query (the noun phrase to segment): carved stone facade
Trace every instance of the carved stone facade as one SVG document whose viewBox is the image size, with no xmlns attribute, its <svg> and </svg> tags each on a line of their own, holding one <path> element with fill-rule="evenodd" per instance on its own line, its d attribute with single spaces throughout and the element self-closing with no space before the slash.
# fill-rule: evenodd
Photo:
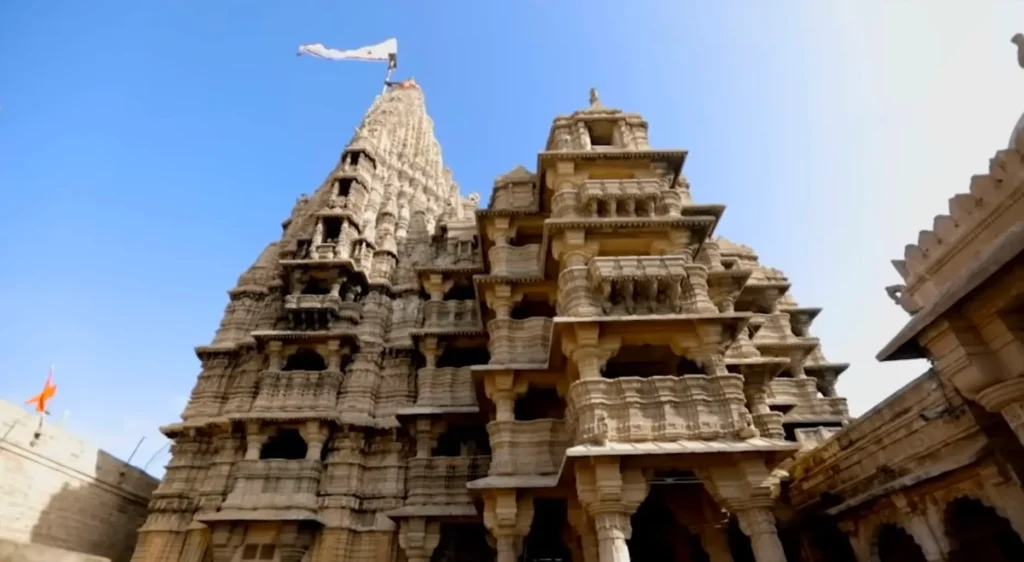
<svg viewBox="0 0 1024 562">
<path fill-rule="evenodd" d="M 1024 559 L 1024 363 L 1024 146 L 1016 128 L 1010 146 L 991 158 L 988 174 L 972 177 L 969 191 L 950 198 L 948 215 L 937 216 L 931 230 L 921 231 L 917 244 L 907 245 L 903 259 L 893 262 L 905 282 L 885 290 L 912 318 L 878 356 L 881 361 L 927 357 L 933 368 L 812 451 L 802 454 L 790 467 L 786 491 L 790 501 L 789 522 L 803 531 L 803 555 L 808 561 L 975 561 L 1010 562 Z M 1014 38 L 1024 58 L 1024 45 L 1019 36 Z"/>
<path fill-rule="evenodd" d="M 411 83 L 378 97 L 329 179 L 314 195 L 299 200 L 281 235 L 240 279 L 212 345 L 196 348 L 204 367 L 180 422 L 163 429 L 175 441 L 165 480 L 155 492 L 134 562 L 534 561 L 603 562 L 689 560 L 690 552 L 703 552 L 713 560 L 781 562 L 787 558 L 775 524 L 780 466 L 809 440 L 842 427 L 848 418 L 845 401 L 835 395 L 835 381 L 847 365 L 828 362 L 808 328 L 820 310 L 796 304 L 784 273 L 760 264 L 754 250 L 712 235 L 724 207 L 693 202 L 682 168 L 687 152 L 651 149 L 641 116 L 603 107 L 594 92 L 591 107 L 556 119 L 533 173 L 519 166 L 496 180 L 488 207 L 478 210 L 478 197 L 462 198 L 441 158 L 419 87 Z"/>
</svg>

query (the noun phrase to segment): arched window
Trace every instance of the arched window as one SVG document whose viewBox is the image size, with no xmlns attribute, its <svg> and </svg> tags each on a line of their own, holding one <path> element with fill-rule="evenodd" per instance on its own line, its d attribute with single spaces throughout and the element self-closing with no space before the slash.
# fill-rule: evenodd
<svg viewBox="0 0 1024 562">
<path fill-rule="evenodd" d="M 260 460 L 267 460 L 272 459 L 295 460 L 305 459 L 307 454 L 307 444 L 297 429 L 280 429 L 277 433 L 268 439 L 263 445 L 260 452 Z"/>
<path fill-rule="evenodd" d="M 1024 561 L 1024 544 L 1009 522 L 992 508 L 973 498 L 957 498 L 948 504 L 945 511 L 946 525 L 946 534 L 950 541 L 950 562 L 1009 562 Z"/>
<path fill-rule="evenodd" d="M 879 530 L 877 538 L 877 553 L 879 562 L 927 562 L 925 557 L 920 547 L 909 533 L 899 526 L 886 524 Z"/>
<path fill-rule="evenodd" d="M 284 371 L 321 371 L 326 370 L 327 366 L 325 361 L 321 355 L 314 350 L 307 348 L 301 348 L 288 357 L 283 368 Z"/>
</svg>

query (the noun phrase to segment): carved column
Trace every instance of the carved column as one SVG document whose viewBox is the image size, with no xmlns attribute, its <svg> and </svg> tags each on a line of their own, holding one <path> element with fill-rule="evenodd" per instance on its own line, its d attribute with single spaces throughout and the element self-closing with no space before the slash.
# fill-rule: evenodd
<svg viewBox="0 0 1024 562">
<path fill-rule="evenodd" d="M 749 507 L 735 511 L 741 530 L 749 537 L 756 562 L 786 562 L 786 558 L 781 541 L 778 537 L 775 518 L 769 506 L 764 504 L 763 506 Z"/>
<path fill-rule="evenodd" d="M 260 432 L 260 427 L 258 422 L 250 422 L 246 424 L 246 443 L 247 447 L 244 460 L 259 460 L 261 448 L 269 436 Z"/>
<path fill-rule="evenodd" d="M 563 334 L 562 345 L 563 352 L 571 358 L 577 369 L 580 379 L 590 379 L 601 378 L 601 373 L 609 359 L 615 355 L 621 345 L 621 338 L 615 337 L 600 337 L 598 325 L 577 325 L 573 332 Z"/>
<path fill-rule="evenodd" d="M 1024 444 L 1024 377 L 1018 377 L 996 384 L 978 393 L 976 398 L 977 402 L 989 411 L 1003 416 L 1009 426 L 1015 433 L 1020 441 Z"/>
<path fill-rule="evenodd" d="M 559 313 L 566 316 L 585 317 L 598 316 L 602 314 L 601 305 L 594 296 L 590 286 L 588 268 L 589 261 L 598 253 L 598 245 L 594 242 L 587 243 L 584 230 L 567 230 L 553 242 L 552 249 L 554 257 L 559 260 L 560 266 L 558 277 Z"/>
<path fill-rule="evenodd" d="M 619 457 L 600 457 L 591 459 L 590 465 L 582 463 L 576 465 L 576 486 L 579 499 L 594 522 L 597 537 L 599 562 L 630 562 L 627 541 L 631 535 L 630 518 L 647 495 L 648 485 L 645 475 L 637 468 L 621 468 Z"/>
<path fill-rule="evenodd" d="M 496 562 L 517 562 L 518 558 L 521 553 L 523 540 L 529 531 L 534 515 L 532 498 L 518 496 L 517 490 L 496 490 L 484 495 L 484 523 L 494 539 L 497 551 Z"/>
<path fill-rule="evenodd" d="M 307 443 L 307 451 L 306 460 L 320 460 L 322 451 L 327 438 L 328 432 L 327 426 L 319 421 L 307 421 L 300 430 L 300 434 Z"/>
<path fill-rule="evenodd" d="M 514 421 L 514 408 L 516 397 L 527 392 L 528 387 L 526 379 L 517 379 L 512 371 L 488 373 L 484 380 L 486 396 L 495 404 L 496 409 L 495 422 Z"/>
<path fill-rule="evenodd" d="M 946 562 L 949 546 L 944 531 L 941 513 L 935 513 L 929 518 L 928 507 L 913 504 L 901 493 L 894 493 L 890 498 L 899 511 L 900 524 L 914 539 L 916 543 L 920 546 L 925 558 L 928 562 Z"/>
<path fill-rule="evenodd" d="M 570 525 L 579 536 L 581 545 L 582 562 L 599 562 L 599 556 L 597 536 L 593 520 L 587 513 L 584 507 L 578 503 L 575 498 L 570 496 L 568 511 L 568 517 Z"/>
<path fill-rule="evenodd" d="M 282 366 L 282 356 L 281 356 L 283 344 L 279 341 L 272 341 L 267 344 L 268 366 L 268 370 L 273 371 L 280 371 Z"/>
<path fill-rule="evenodd" d="M 786 562 L 785 554 L 778 536 L 772 508 L 778 492 L 778 480 L 768 469 L 763 459 L 736 457 L 731 464 L 694 470 L 716 502 L 737 516 L 742 532 L 749 537 L 755 558 L 757 562 Z"/>
<path fill-rule="evenodd" d="M 726 522 L 720 524 L 708 524 L 699 526 L 695 530 L 699 536 L 704 550 L 708 556 L 710 562 L 734 562 L 729 545 Z"/>
</svg>

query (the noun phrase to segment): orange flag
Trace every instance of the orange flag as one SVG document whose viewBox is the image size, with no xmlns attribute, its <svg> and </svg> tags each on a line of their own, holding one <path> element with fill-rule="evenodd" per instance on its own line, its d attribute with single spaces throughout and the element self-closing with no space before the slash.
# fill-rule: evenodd
<svg viewBox="0 0 1024 562">
<path fill-rule="evenodd" d="M 57 386 L 52 382 L 53 376 L 53 367 L 51 366 L 46 382 L 42 391 L 38 394 L 26 401 L 26 404 L 35 404 L 35 411 L 39 413 L 47 413 L 46 407 L 47 403 L 56 394 Z"/>
</svg>

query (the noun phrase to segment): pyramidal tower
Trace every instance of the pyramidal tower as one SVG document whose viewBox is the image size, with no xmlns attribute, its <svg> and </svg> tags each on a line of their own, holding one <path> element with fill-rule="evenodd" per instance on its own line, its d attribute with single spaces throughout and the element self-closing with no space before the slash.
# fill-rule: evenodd
<svg viewBox="0 0 1024 562">
<path fill-rule="evenodd" d="M 712 235 L 724 208 L 694 202 L 682 170 L 686 151 L 651 149 L 642 116 L 604 107 L 593 90 L 589 108 L 556 118 L 534 169 L 518 166 L 495 180 L 489 205 L 478 210 L 478 196 L 463 199 L 441 157 L 419 86 L 408 80 L 377 98 L 327 181 L 311 196 L 299 199 L 281 235 L 238 280 L 213 343 L 196 349 L 203 368 L 180 422 L 162 428 L 174 442 L 165 478 L 155 493 L 133 562 L 429 562 L 608 562 L 684 560 L 702 549 L 708 560 L 786 561 L 776 498 L 793 456 L 837 431 L 849 419 L 845 401 L 835 395 L 835 380 L 847 365 L 827 362 L 808 328 L 820 309 L 797 306 L 784 273 L 760 264 L 754 250 Z"/>
</svg>

